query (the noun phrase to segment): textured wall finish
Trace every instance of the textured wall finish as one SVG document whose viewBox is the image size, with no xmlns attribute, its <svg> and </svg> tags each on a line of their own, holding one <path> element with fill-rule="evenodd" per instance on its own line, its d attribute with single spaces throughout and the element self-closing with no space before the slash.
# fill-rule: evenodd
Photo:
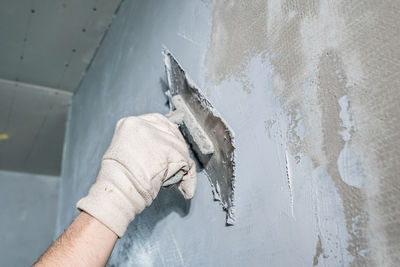
<svg viewBox="0 0 400 267">
<path fill-rule="evenodd" d="M 77 95 L 71 109 L 64 154 L 58 229 L 59 234 L 78 213 L 74 208 L 76 201 L 85 194 L 97 175 L 101 157 L 110 142 L 115 122 L 121 117 L 149 112 L 167 112 L 162 92 L 165 81 L 161 51 L 164 45 L 175 55 L 183 67 L 204 92 L 235 132 L 236 162 L 236 225 L 225 228 L 218 204 L 212 201 L 211 189 L 204 174 L 200 173 L 197 191 L 194 200 L 187 202 L 174 190 L 162 190 L 154 203 L 134 220 L 124 237 L 118 243 L 109 263 L 110 266 L 391 266 L 400 261 L 399 174 L 400 147 L 399 82 L 398 74 L 400 33 L 400 3 L 393 1 L 346 0 L 282 1 L 278 0 L 232 1 L 137 1 L 124 2 Z"/>
</svg>

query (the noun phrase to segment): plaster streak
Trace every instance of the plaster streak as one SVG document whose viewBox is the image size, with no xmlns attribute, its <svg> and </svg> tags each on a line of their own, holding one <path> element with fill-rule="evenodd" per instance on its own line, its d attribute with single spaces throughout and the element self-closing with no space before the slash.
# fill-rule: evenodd
<svg viewBox="0 0 400 267">
<path fill-rule="evenodd" d="M 176 239 L 174 238 L 173 233 L 170 232 L 170 235 L 174 245 L 176 253 L 178 254 L 178 259 L 181 266 L 185 266 L 183 256 L 182 258 L 182 254 L 178 244 L 177 243 Z"/>
<path fill-rule="evenodd" d="M 318 236 L 318 240 L 316 249 L 316 253 L 313 260 L 313 266 L 317 266 L 319 261 L 319 258 L 322 254 L 323 256 L 324 251 L 322 247 L 321 239 L 319 235 Z"/>
<path fill-rule="evenodd" d="M 365 172 L 361 162 L 360 158 L 357 154 L 351 147 L 350 138 L 351 140 L 351 133 L 353 130 L 353 124 L 350 113 L 349 108 L 350 104 L 347 96 L 343 96 L 338 101 L 341 108 L 340 114 L 339 115 L 342 121 L 342 125 L 345 130 L 341 131 L 340 133 L 342 137 L 345 142 L 344 146 L 339 155 L 337 162 L 339 172 L 341 178 L 345 183 L 349 185 L 360 189 L 364 183 Z"/>
<path fill-rule="evenodd" d="M 290 167 L 291 173 L 295 173 L 296 179 L 292 179 L 290 183 L 293 191 L 293 200 L 297 207 L 295 224 L 301 224 L 304 220 L 304 215 L 307 214 L 306 207 L 313 206 L 313 218 L 312 222 L 308 222 L 308 228 L 302 230 L 309 235 L 316 232 L 318 238 L 314 246 L 314 253 L 313 258 L 309 261 L 322 266 L 349 266 L 354 259 L 347 249 L 350 236 L 347 230 L 343 204 L 340 195 L 336 189 L 332 179 L 323 167 L 313 168 L 313 162 L 305 155 L 301 153 L 298 163 L 294 162 L 293 157 L 286 152 L 284 158 L 291 162 Z M 280 116 L 279 123 L 275 122 L 269 130 L 273 139 L 274 139 L 281 145 L 282 135 L 281 131 L 288 127 L 289 122 L 284 120 L 284 116 Z M 279 154 L 281 150 L 279 144 L 277 152 Z M 320 255 L 317 251 L 323 251 Z M 357 225 L 354 229 L 358 229 Z"/>
<path fill-rule="evenodd" d="M 178 33 L 177 35 L 181 37 L 191 43 L 197 46 L 200 46 L 201 48 L 201 44 L 195 41 L 190 37 L 183 33 Z"/>
<path fill-rule="evenodd" d="M 349 108 L 350 104 L 347 95 L 346 95 L 344 96 L 343 96 L 338 100 L 341 110 L 339 114 L 340 118 L 342 121 L 342 125 L 345 130 L 341 131 L 340 133 L 343 139 L 343 141 L 347 142 L 350 141 L 352 128 L 353 128 L 353 123 L 351 119 L 351 116 Z"/>
<path fill-rule="evenodd" d="M 292 182 L 293 172 L 292 174 L 291 160 L 288 155 L 288 153 L 286 150 L 285 155 L 286 170 L 288 186 L 290 198 L 290 205 L 292 217 L 295 218 L 294 211 L 294 204 L 293 195 L 293 191 L 292 186 L 293 188 Z"/>
<path fill-rule="evenodd" d="M 315 191 L 316 216 L 318 231 L 321 238 L 321 243 L 322 247 L 325 252 L 324 257 L 320 258 L 321 266 L 349 266 L 353 263 L 355 258 L 348 249 L 351 241 L 351 235 L 347 229 L 347 224 L 345 214 L 345 209 L 340 195 L 334 184 L 334 180 L 325 169 L 318 167 L 312 173 L 316 184 Z"/>
<path fill-rule="evenodd" d="M 364 168 L 361 162 L 359 155 L 352 149 L 350 145 L 346 142 L 338 157 L 337 164 L 341 179 L 347 184 L 356 188 L 360 189 L 364 186 L 365 173 Z"/>
</svg>

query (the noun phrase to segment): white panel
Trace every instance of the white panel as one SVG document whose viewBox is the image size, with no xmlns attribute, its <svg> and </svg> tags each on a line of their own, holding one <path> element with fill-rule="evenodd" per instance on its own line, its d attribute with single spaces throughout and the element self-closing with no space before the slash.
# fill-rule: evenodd
<svg viewBox="0 0 400 267">
<path fill-rule="evenodd" d="M 16 171 L 58 175 L 60 170 L 61 157 L 67 112 L 71 97 L 70 93 L 62 91 L 19 83 L 3 81 L 0 81 L 0 110 L 2 114 L 0 117 L 0 125 L 1 133 L 6 133 L 11 136 L 7 139 L 0 141 L 0 169 L 14 170 Z"/>
</svg>

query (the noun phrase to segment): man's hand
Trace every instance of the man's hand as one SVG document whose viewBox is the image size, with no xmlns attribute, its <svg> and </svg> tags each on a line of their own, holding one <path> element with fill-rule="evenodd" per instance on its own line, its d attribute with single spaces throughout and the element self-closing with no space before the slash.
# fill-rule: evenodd
<svg viewBox="0 0 400 267">
<path fill-rule="evenodd" d="M 186 143 L 177 126 L 160 114 L 149 114 L 140 116 L 121 119 L 117 124 L 111 144 L 103 158 L 100 172 L 95 183 L 90 189 L 88 195 L 80 200 L 76 206 L 82 211 L 69 227 L 45 253 L 34 266 L 104 266 L 108 260 L 118 236 L 122 237 L 132 219 L 154 200 L 158 193 L 162 184 L 177 173 L 183 174 L 182 178 L 178 183 L 178 188 L 186 199 L 193 197 L 196 185 L 196 175 L 194 162 L 190 157 Z"/>
<path fill-rule="evenodd" d="M 183 171 L 184 175 L 178 186 L 184 197 L 188 199 L 193 197 L 196 184 L 196 178 L 195 165 L 189 154 L 188 148 L 184 139 L 177 126 L 161 114 L 148 114 L 140 116 L 121 119 L 117 124 L 111 144 L 103 158 L 101 168 L 96 182 L 91 188 L 88 195 L 78 202 L 77 207 L 96 218 L 121 237 L 124 233 L 128 225 L 138 213 L 151 204 L 158 193 L 162 184 L 179 171 Z"/>
</svg>

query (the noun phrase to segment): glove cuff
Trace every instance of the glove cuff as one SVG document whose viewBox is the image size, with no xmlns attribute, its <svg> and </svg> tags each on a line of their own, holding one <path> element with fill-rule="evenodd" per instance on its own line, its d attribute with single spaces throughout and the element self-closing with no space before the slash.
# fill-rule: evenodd
<svg viewBox="0 0 400 267">
<path fill-rule="evenodd" d="M 92 185 L 87 196 L 78 201 L 77 206 L 78 209 L 86 212 L 101 222 L 120 237 L 124 234 L 130 222 L 134 219 L 135 215 L 139 213 L 150 203 L 152 199 L 148 200 L 149 196 L 145 194 L 138 184 L 134 185 L 128 174 L 124 168 L 114 161 L 104 160 L 96 183 Z"/>
<path fill-rule="evenodd" d="M 130 202 L 118 189 L 115 185 L 107 181 L 99 181 L 92 185 L 88 195 L 78 201 L 77 206 L 78 210 L 84 211 L 97 219 L 120 237 L 122 237 L 126 230 L 129 224 L 133 219 L 135 215 L 134 208 Z"/>
</svg>

